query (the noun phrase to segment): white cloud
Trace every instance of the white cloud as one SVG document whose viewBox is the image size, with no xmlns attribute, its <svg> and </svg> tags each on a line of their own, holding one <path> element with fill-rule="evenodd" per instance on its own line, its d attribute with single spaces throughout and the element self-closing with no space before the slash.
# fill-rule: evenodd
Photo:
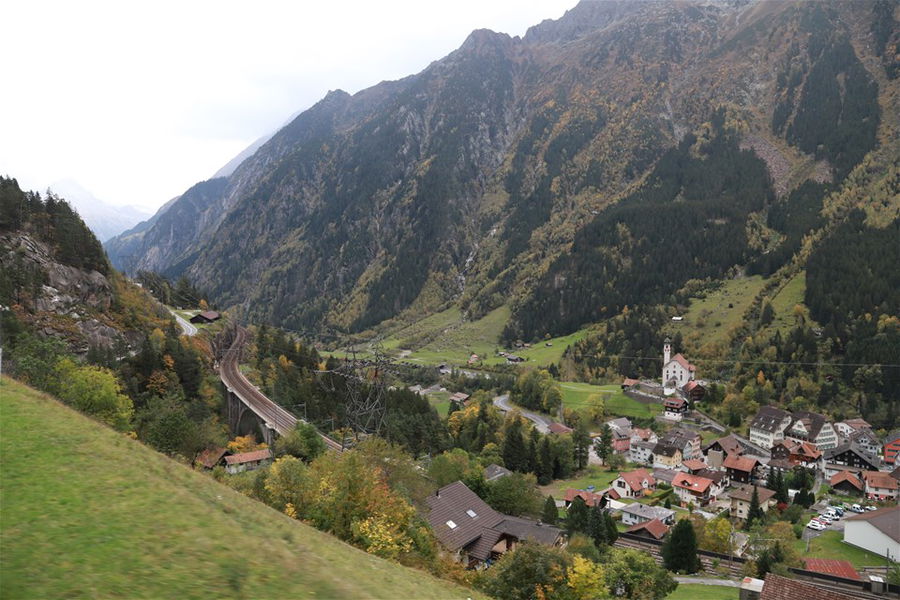
<svg viewBox="0 0 900 600">
<path fill-rule="evenodd" d="M 353 92 L 382 81 L 412 74 L 457 48 L 473 28 L 488 28 L 517 35 L 546 18 L 558 18 L 575 0 L 508 0 L 436 2 L 404 0 L 311 2 L 262 0 L 257 2 L 211 1 L 137 3 L 125 2 L 20 0 L 4 4 L 4 33 L 0 38 L 0 56 L 4 56 L 5 91 L 0 97 L 0 173 L 15 176 L 25 188 L 42 190 L 55 180 L 71 177 L 106 202 L 156 207 L 212 173 L 257 138 L 277 127 L 293 113 L 313 104 L 332 88 Z"/>
</svg>

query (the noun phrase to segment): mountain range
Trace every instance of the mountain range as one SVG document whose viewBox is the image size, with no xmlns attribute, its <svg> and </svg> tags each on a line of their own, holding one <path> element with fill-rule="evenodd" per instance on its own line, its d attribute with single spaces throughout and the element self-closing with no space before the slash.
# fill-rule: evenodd
<svg viewBox="0 0 900 600">
<path fill-rule="evenodd" d="M 108 240 L 135 226 L 151 217 L 149 211 L 133 206 L 115 206 L 101 200 L 74 180 L 65 179 L 57 181 L 49 187 L 52 192 L 69 201 L 99 240 Z"/>
<path fill-rule="evenodd" d="M 570 332 L 639 303 L 664 304 L 689 281 L 730 278 L 747 270 L 770 274 L 809 255 L 811 239 L 823 239 L 854 207 L 864 210 L 866 227 L 883 228 L 897 218 L 898 106 L 897 4 L 888 0 L 823 3 L 749 0 L 659 1 L 583 1 L 560 18 L 535 25 L 522 38 L 478 29 L 458 49 L 417 74 L 355 93 L 332 91 L 260 145 L 232 171 L 193 186 L 148 221 L 105 243 L 113 265 L 129 272 L 150 270 L 174 277 L 186 275 L 225 307 L 240 308 L 246 317 L 301 330 L 360 332 L 424 316 L 453 305 L 474 320 L 503 305 L 511 310 L 504 338 L 527 340 Z"/>
</svg>

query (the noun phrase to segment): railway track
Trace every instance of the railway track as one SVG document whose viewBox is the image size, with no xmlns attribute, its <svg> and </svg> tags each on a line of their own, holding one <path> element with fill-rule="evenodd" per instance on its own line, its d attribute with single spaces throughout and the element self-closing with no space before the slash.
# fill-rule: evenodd
<svg viewBox="0 0 900 600">
<path fill-rule="evenodd" d="M 246 342 L 247 332 L 242 328 L 238 328 L 234 342 L 228 350 L 220 364 L 219 374 L 221 379 L 228 389 L 237 395 L 245 405 L 249 408 L 270 427 L 280 435 L 284 435 L 295 428 L 297 423 L 306 421 L 299 419 L 267 397 L 257 388 L 240 372 L 239 363 L 241 349 Z M 339 443 L 319 432 L 318 434 L 330 450 L 341 452 L 345 449 Z"/>
</svg>

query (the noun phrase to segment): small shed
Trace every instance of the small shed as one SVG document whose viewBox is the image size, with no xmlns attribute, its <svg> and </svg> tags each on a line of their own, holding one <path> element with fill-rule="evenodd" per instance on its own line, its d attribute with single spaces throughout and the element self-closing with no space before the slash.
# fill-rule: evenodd
<svg viewBox="0 0 900 600">
<path fill-rule="evenodd" d="M 226 464 L 226 471 L 231 474 L 235 474 L 245 471 L 254 470 L 263 466 L 270 464 L 272 460 L 272 452 L 267 448 L 265 449 L 232 455 L 225 458 Z"/>
<path fill-rule="evenodd" d="M 215 311 L 207 310 L 208 311 L 203 311 L 194 316 L 190 318 L 190 322 L 196 324 L 208 324 L 220 319 L 221 317 L 220 313 Z"/>
<path fill-rule="evenodd" d="M 212 469 L 220 464 L 227 451 L 226 448 L 220 447 L 205 450 L 198 455 L 194 462 L 199 467 L 207 469 Z"/>
</svg>

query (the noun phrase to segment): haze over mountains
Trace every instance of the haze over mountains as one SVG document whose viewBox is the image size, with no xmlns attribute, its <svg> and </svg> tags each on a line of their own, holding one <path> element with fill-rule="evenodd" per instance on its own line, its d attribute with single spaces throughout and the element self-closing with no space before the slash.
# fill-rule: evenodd
<svg viewBox="0 0 900 600">
<path fill-rule="evenodd" d="M 71 203 L 88 226 L 101 241 L 107 240 L 146 220 L 151 216 L 148 211 L 134 206 L 116 206 L 103 201 L 97 198 L 89 191 L 71 178 L 57 181 L 49 186 L 51 191 Z"/>
<path fill-rule="evenodd" d="M 597 2 L 585 0 L 557 20 L 533 26 L 522 39 L 479 29 L 457 50 L 417 74 L 351 94 L 335 90 L 272 136 L 230 173 L 193 186 L 151 220 L 105 244 L 114 265 L 129 272 L 152 270 L 172 276 L 186 275 L 228 307 L 243 306 L 247 317 L 299 329 L 365 330 L 395 318 L 422 316 L 454 304 L 474 319 L 504 304 L 513 309 L 506 337 L 528 339 L 565 333 L 639 303 L 664 303 L 689 280 L 727 278 L 748 268 L 769 274 L 793 260 L 805 235 L 833 224 L 855 206 L 866 211 L 865 227 L 883 227 L 898 216 L 898 203 L 891 178 L 856 179 L 851 195 L 846 180 L 865 159 L 897 171 L 897 4 L 880 0 L 851 3 L 768 2 L 733 0 L 693 2 Z M 799 215 L 802 202 L 817 218 L 774 222 L 769 212 Z M 807 195 L 791 196 L 805 182 L 814 187 Z"/>
</svg>

